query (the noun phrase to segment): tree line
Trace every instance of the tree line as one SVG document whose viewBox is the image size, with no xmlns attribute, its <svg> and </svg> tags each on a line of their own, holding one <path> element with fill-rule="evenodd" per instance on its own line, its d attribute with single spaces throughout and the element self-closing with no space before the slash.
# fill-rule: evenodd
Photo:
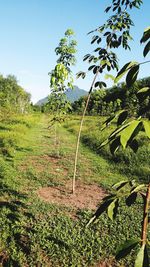
<svg viewBox="0 0 150 267">
<path fill-rule="evenodd" d="M 15 76 L 11 75 L 9 75 L 6 77 L 5 77 L 2 75 L 0 75 L 0 117 L 6 116 L 6 114 L 9 115 L 14 113 L 18 113 L 22 114 L 27 113 L 30 109 L 31 106 L 30 101 L 31 95 L 28 93 L 19 85 L 17 80 Z"/>
<path fill-rule="evenodd" d="M 90 115 L 97 115 L 106 116 L 116 112 L 122 109 L 126 109 L 129 113 L 133 115 L 138 116 L 142 114 L 146 117 L 150 118 L 150 98 L 148 97 L 141 103 L 140 98 L 139 100 L 138 92 L 141 88 L 146 87 L 150 87 L 150 77 L 146 77 L 135 82 L 133 86 L 129 88 L 128 89 L 125 83 L 120 83 L 116 85 L 111 88 L 107 89 L 94 90 L 91 95 L 87 109 L 87 114 Z M 87 98 L 87 96 L 83 96 L 73 103 L 72 104 L 72 112 L 77 114 L 81 114 L 85 105 Z"/>
</svg>

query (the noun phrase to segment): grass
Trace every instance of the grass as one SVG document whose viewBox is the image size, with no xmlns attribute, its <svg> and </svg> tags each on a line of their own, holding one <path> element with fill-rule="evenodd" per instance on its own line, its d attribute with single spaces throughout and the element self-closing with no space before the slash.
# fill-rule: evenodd
<svg viewBox="0 0 150 267">
<path fill-rule="evenodd" d="M 134 179 L 142 183 L 148 183 L 150 180 L 150 156 L 149 158 L 150 150 L 150 143 L 143 133 L 139 134 L 138 141 L 140 146 L 136 154 L 129 147 L 125 150 L 120 149 L 113 157 L 109 150 L 109 146 L 106 146 L 100 149 L 100 145 L 114 129 L 114 125 L 108 128 L 103 131 L 101 131 L 103 120 L 104 122 L 105 118 L 97 117 L 86 117 L 83 129 L 81 138 L 81 142 L 93 151 L 94 151 L 99 155 L 102 160 L 100 166 L 109 165 L 109 171 L 106 166 L 106 171 L 109 172 L 111 168 L 117 175 L 122 176 L 127 176 L 129 180 Z M 67 122 L 64 126 L 71 132 L 77 134 L 79 122 L 80 117 L 73 117 L 72 120 Z M 105 179 L 107 186 L 107 178 Z M 112 178 L 117 181 L 115 177 Z"/>
<path fill-rule="evenodd" d="M 60 158 L 54 158 L 54 134 L 53 129 L 48 130 L 48 117 L 39 115 L 38 119 L 33 117 L 13 120 L 16 122 L 3 123 L 1 131 L 9 131 L 8 128 L 15 133 L 14 128 L 18 129 L 22 125 L 26 127 L 22 137 L 22 130 L 17 132 L 20 137 L 20 142 L 10 160 L 10 155 L 1 155 L 0 160 L 0 188 L 1 192 L 0 199 L 0 223 L 1 227 L 0 246 L 0 260 L 1 266 L 44 266 L 71 266 L 75 267 L 86 266 L 97 266 L 97 262 L 102 262 L 107 260 L 114 266 L 133 266 L 135 255 L 135 250 L 124 260 L 117 263 L 114 258 L 117 245 L 123 240 L 140 235 L 141 222 L 142 218 L 142 210 L 141 203 L 138 201 L 136 205 L 128 209 L 123 207 L 119 210 L 119 214 L 114 222 L 109 219 L 105 213 L 101 217 L 97 222 L 93 224 L 88 228 L 85 227 L 93 213 L 91 210 L 81 210 L 75 211 L 72 207 L 68 208 L 50 203 L 47 203 L 38 198 L 37 193 L 38 189 L 45 186 L 56 186 L 60 184 L 64 184 L 66 180 L 71 179 L 73 171 L 73 161 L 74 157 L 76 136 L 62 127 L 59 128 L 60 148 Z M 128 177 L 115 167 L 114 169 L 114 163 L 104 157 L 99 156 L 88 147 L 81 143 L 80 150 L 77 178 L 88 183 L 97 183 L 107 189 L 115 182 Z M 85 126 L 88 127 L 89 119 Z M 72 127 L 75 122 L 72 120 Z M 76 120 L 76 129 L 78 120 Z"/>
</svg>

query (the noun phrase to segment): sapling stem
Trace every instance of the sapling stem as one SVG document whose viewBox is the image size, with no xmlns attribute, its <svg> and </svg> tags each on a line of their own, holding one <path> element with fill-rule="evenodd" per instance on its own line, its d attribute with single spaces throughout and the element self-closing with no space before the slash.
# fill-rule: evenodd
<svg viewBox="0 0 150 267">
<path fill-rule="evenodd" d="M 81 134 L 84 120 L 88 105 L 91 95 L 95 82 L 99 72 L 100 67 L 99 67 L 95 75 L 91 85 L 90 89 L 88 93 L 88 97 L 86 103 L 82 116 L 80 124 L 80 126 L 77 139 L 76 148 L 75 157 L 74 166 L 74 170 L 72 184 L 72 192 L 74 195 L 75 189 L 76 174 L 77 168 L 78 157 L 79 147 Z"/>
<path fill-rule="evenodd" d="M 150 184 L 149 182 L 147 189 L 146 197 L 144 205 L 144 208 L 143 221 L 142 237 L 142 245 L 146 245 L 147 241 L 148 225 L 149 221 L 148 223 L 148 216 L 150 205 Z"/>
</svg>

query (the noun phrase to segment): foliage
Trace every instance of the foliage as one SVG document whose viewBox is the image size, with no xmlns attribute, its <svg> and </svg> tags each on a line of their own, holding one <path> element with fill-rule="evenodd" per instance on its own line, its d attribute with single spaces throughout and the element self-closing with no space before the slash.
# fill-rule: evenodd
<svg viewBox="0 0 150 267">
<path fill-rule="evenodd" d="M 149 155 L 150 151 L 150 146 L 148 138 L 144 134 L 144 132 L 140 132 L 138 138 L 137 136 L 137 141 L 139 145 L 138 151 L 134 154 L 130 146 L 124 150 L 121 146 L 116 153 L 112 155 L 109 146 L 100 147 L 102 143 L 106 140 L 106 136 L 108 136 L 115 130 L 116 124 L 116 120 L 108 127 L 107 127 L 102 131 L 99 130 L 103 127 L 103 124 L 106 119 L 105 117 L 91 116 L 86 116 L 83 127 L 82 132 L 81 143 L 82 143 L 93 151 L 100 157 L 106 160 L 108 166 L 104 167 L 104 163 L 100 161 L 99 172 L 101 176 L 105 177 L 102 182 L 102 186 L 108 184 L 107 189 L 116 181 L 117 183 L 116 177 L 120 177 L 120 179 L 125 179 L 121 176 L 124 175 L 130 180 L 134 179 L 138 182 L 144 183 L 148 183 L 149 179 L 150 163 L 150 159 Z M 79 116 L 72 116 L 72 120 L 68 121 L 64 124 L 68 131 L 69 131 L 76 135 L 78 131 L 78 126 Z M 107 179 L 107 173 L 111 174 Z M 118 174 L 114 172 L 115 169 L 118 173 Z"/>
<path fill-rule="evenodd" d="M 27 113 L 30 109 L 30 94 L 26 92 L 25 91 L 21 86 L 19 86 L 17 81 L 15 77 L 11 75 L 8 75 L 5 79 L 1 74 L 0 77 L 0 118 L 2 119 L 10 116 L 10 114 L 15 113 Z"/>
<path fill-rule="evenodd" d="M 108 217 L 112 220 L 116 217 L 118 210 L 119 205 L 122 205 L 121 200 L 125 200 L 125 203 L 128 207 L 135 204 L 138 194 L 142 198 L 144 206 L 144 217 L 142 225 L 143 230 L 142 231 L 142 236 L 141 238 L 139 237 L 135 239 L 129 239 L 121 244 L 118 248 L 116 254 L 116 259 L 119 259 L 126 256 L 127 254 L 131 252 L 131 250 L 142 243 L 141 248 L 140 248 L 135 261 L 135 266 L 149 266 L 149 258 L 148 254 L 149 248 L 148 234 L 147 229 L 148 219 L 147 217 L 149 212 L 148 207 L 147 200 L 149 197 L 150 193 L 149 188 L 146 194 L 147 187 L 146 184 L 136 184 L 134 180 L 130 182 L 126 181 L 122 181 L 118 183 L 113 186 L 114 191 L 112 191 L 112 194 L 104 198 L 103 201 L 100 206 L 97 210 L 94 215 L 90 220 L 87 226 L 93 222 L 96 219 L 106 210 L 107 210 Z"/>
<path fill-rule="evenodd" d="M 92 38 L 91 44 L 101 44 L 94 50 L 95 54 L 89 54 L 85 55 L 84 60 L 89 62 L 93 64 L 87 69 L 95 74 L 96 72 L 103 73 L 104 70 L 110 71 L 113 70 L 118 70 L 118 62 L 116 54 L 114 53 L 112 49 L 118 49 L 121 45 L 125 49 L 131 49 L 128 42 L 133 39 L 130 34 L 130 28 L 134 25 L 127 10 L 135 7 L 139 8 L 142 3 L 141 0 L 130 1 L 126 1 L 112 1 L 112 6 L 109 6 L 105 11 L 106 13 L 111 10 L 116 13 L 110 16 L 108 20 L 101 26 L 96 29 L 89 32 L 89 34 L 97 32 L 95 33 L 98 35 L 94 35 Z M 97 81 L 94 85 L 99 88 L 106 87 L 106 84 L 102 81 Z M 80 72 L 76 75 L 79 77 L 85 78 L 85 72 Z"/>
<path fill-rule="evenodd" d="M 114 185 L 116 193 L 110 195 L 103 199 L 103 201 L 93 217 L 89 222 L 89 224 L 96 218 L 100 216 L 103 211 L 107 210 L 109 218 L 112 220 L 117 212 L 118 206 L 120 202 L 120 198 L 126 197 L 126 205 L 133 205 L 139 192 L 143 200 L 143 218 L 141 236 L 138 241 L 129 240 L 127 244 L 127 241 L 121 248 L 118 253 L 125 255 L 127 249 L 129 254 L 130 248 L 135 247 L 138 243 L 142 244 L 135 261 L 135 267 L 149 266 L 148 249 L 149 244 L 148 237 L 149 216 L 150 194 L 150 183 L 144 184 L 134 185 L 136 184 L 127 181 L 123 181 Z M 143 130 L 148 138 L 150 138 L 150 121 L 146 120 L 142 117 L 143 113 L 140 113 L 141 117 L 137 118 L 127 121 L 128 115 L 128 110 L 121 110 L 119 113 L 107 119 L 105 122 L 106 128 L 117 116 L 117 127 L 101 145 L 103 146 L 109 143 L 112 154 L 116 152 L 121 145 L 124 149 L 129 146 L 132 148 L 135 153 L 138 149 L 138 143 L 136 139 L 139 132 Z M 129 88 L 134 84 L 137 79 L 140 67 L 144 63 L 140 63 L 131 61 L 124 65 L 118 73 L 114 81 L 117 82 L 126 74 L 126 86 Z M 145 87 L 139 90 L 139 98 L 141 102 L 148 97 L 150 97 L 150 92 L 149 87 Z M 144 43 L 148 41 L 150 37 L 150 28 L 148 27 L 144 32 L 140 43 Z M 113 9 L 113 11 L 118 10 L 119 14 L 125 1 L 118 1 L 116 5 Z M 144 57 L 148 54 L 149 50 L 149 43 L 147 43 L 144 49 L 143 53 Z M 141 1 L 135 1 L 137 4 L 141 3 Z M 113 5 L 115 4 L 115 1 L 112 1 Z M 112 8 L 108 7 L 107 11 Z M 126 189 L 126 185 L 128 186 L 127 191 Z"/>
<path fill-rule="evenodd" d="M 68 70 L 68 72 L 71 72 L 70 66 L 75 64 L 76 61 L 75 56 L 77 43 L 76 41 L 71 39 L 74 35 L 74 31 L 72 29 L 68 29 L 65 33 L 65 34 L 64 38 L 61 39 L 58 47 L 56 47 L 55 52 L 57 53 L 55 54 L 59 56 L 57 63 L 63 63 L 64 65 Z"/>
<path fill-rule="evenodd" d="M 73 182 L 72 191 L 75 192 L 75 182 L 77 166 L 79 146 L 83 123 L 93 89 L 96 88 L 102 89 L 107 87 L 106 83 L 102 80 L 98 80 L 98 75 L 102 73 L 107 70 L 108 72 L 113 71 L 118 71 L 118 61 L 117 56 L 114 51 L 114 49 L 121 47 L 125 49 L 130 49 L 129 42 L 132 38 L 130 34 L 130 28 L 134 25 L 132 21 L 128 12 L 132 7 L 138 8 L 142 4 L 142 0 L 136 0 L 132 2 L 128 1 L 130 0 L 124 1 L 116 0 L 112 1 L 112 6 L 110 6 L 105 10 L 107 14 L 107 12 L 112 9 L 113 12 L 116 11 L 116 13 L 109 17 L 109 19 L 103 25 L 92 31 L 88 34 L 95 33 L 98 35 L 94 35 L 92 38 L 91 44 L 96 44 L 98 45 L 92 54 L 86 54 L 83 60 L 86 61 L 90 64 L 88 71 L 92 71 L 94 76 L 88 94 L 87 100 L 83 111 L 78 134 L 76 147 L 74 168 L 73 177 Z M 81 77 L 84 78 L 86 77 L 86 73 L 82 71 L 77 73 L 77 78 Z M 110 77 L 113 75 L 107 75 Z"/>
<path fill-rule="evenodd" d="M 47 105 L 50 110 L 54 116 L 52 120 L 54 122 L 58 121 L 61 122 L 62 118 L 63 115 L 67 113 L 66 112 L 70 106 L 66 99 L 66 97 L 64 93 L 66 88 L 65 84 L 66 79 L 68 79 L 68 72 L 63 64 L 59 63 L 60 64 L 57 64 L 52 74 L 51 75 L 51 88 L 53 85 L 53 90 L 49 98 Z"/>
<path fill-rule="evenodd" d="M 55 50 L 56 53 L 59 57 L 57 61 L 57 63 L 54 69 L 49 73 L 50 77 L 50 82 L 51 92 L 48 103 L 46 105 L 46 109 L 49 109 L 53 116 L 50 122 L 50 128 L 53 124 L 55 127 L 55 144 L 56 156 L 59 157 L 59 152 L 58 145 L 59 145 L 57 129 L 57 123 L 61 123 L 65 118 L 64 116 L 71 107 L 70 103 L 67 99 L 65 94 L 68 87 L 72 89 L 73 89 L 73 79 L 71 69 L 70 67 L 75 64 L 75 60 L 76 46 L 77 45 L 76 41 L 71 39 L 73 37 L 74 33 L 71 29 L 68 29 L 65 33 L 65 37 L 61 39 L 59 45 Z"/>
<path fill-rule="evenodd" d="M 75 60 L 76 46 L 77 45 L 76 41 L 71 39 L 73 37 L 74 33 L 71 29 L 68 29 L 65 33 L 65 37 L 60 40 L 59 46 L 55 49 L 56 55 L 60 56 L 59 57 L 57 61 L 57 63 L 54 69 L 49 73 L 50 75 L 50 86 L 52 91 L 49 97 L 49 100 L 46 106 L 50 109 L 51 113 L 55 115 L 54 116 L 52 120 L 52 123 L 57 121 L 62 122 L 60 121 L 64 118 L 63 116 L 71 107 L 69 102 L 66 97 L 65 93 L 68 87 L 73 89 L 73 79 L 71 69 L 70 67 L 75 64 Z"/>
<path fill-rule="evenodd" d="M 109 116 L 109 114 L 112 114 L 122 109 L 128 110 L 129 117 L 134 115 L 136 118 L 142 114 L 147 118 L 150 116 L 149 109 L 149 101 L 150 101 L 149 97 L 145 98 L 144 98 L 142 102 L 139 100 L 145 96 L 142 88 L 149 88 L 150 84 L 150 79 L 149 77 L 138 80 L 129 88 L 127 87 L 125 83 L 121 83 L 113 86 L 112 88 L 96 90 L 96 89 L 92 92 L 87 109 L 87 115 L 94 115 Z M 86 102 L 87 98 L 86 96 L 85 96 L 76 101 L 72 104 L 72 112 L 74 113 L 81 114 Z"/>
<path fill-rule="evenodd" d="M 145 119 L 143 119 L 143 109 L 139 109 L 138 115 L 142 116 L 128 122 L 126 122 L 126 121 L 128 117 L 128 112 L 127 110 L 123 110 L 117 114 L 105 121 L 106 126 L 112 122 L 116 117 L 118 117 L 117 126 L 118 126 L 114 132 L 110 135 L 108 139 L 104 144 L 110 143 L 110 145 L 112 149 L 112 153 L 114 153 L 121 145 L 124 149 L 128 146 L 129 146 L 135 151 L 137 151 L 138 147 L 138 143 L 137 142 L 136 137 L 141 130 L 145 132 L 146 136 L 150 138 L 150 121 Z M 118 73 L 116 77 L 117 82 L 122 76 L 126 75 L 126 84 L 129 89 L 135 82 L 139 71 L 140 65 L 139 63 L 130 62 L 126 64 L 125 64 Z M 147 107 L 149 111 L 150 88 L 148 86 L 142 88 L 137 92 L 140 105 L 146 99 L 148 99 L 148 102 Z M 146 42 L 150 37 L 149 28 L 147 28 L 144 32 L 141 42 Z M 143 54 L 146 56 L 148 52 Z"/>
</svg>

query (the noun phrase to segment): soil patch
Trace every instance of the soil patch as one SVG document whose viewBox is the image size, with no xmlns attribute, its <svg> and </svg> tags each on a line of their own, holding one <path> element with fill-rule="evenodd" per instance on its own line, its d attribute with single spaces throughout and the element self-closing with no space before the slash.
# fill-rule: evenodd
<svg viewBox="0 0 150 267">
<path fill-rule="evenodd" d="M 53 169 L 54 171 L 57 167 L 58 163 L 58 159 L 56 158 L 51 157 L 47 155 L 40 155 L 38 156 L 30 156 L 28 160 L 24 163 L 23 162 L 20 166 L 20 170 L 23 171 L 27 170 L 29 166 L 31 166 L 35 168 L 36 168 L 37 171 L 42 172 L 46 169 L 46 166 L 51 166 L 53 163 L 53 166 L 55 165 L 55 169 L 54 166 Z"/>
<path fill-rule="evenodd" d="M 71 181 L 67 181 L 65 186 L 61 185 L 61 186 L 46 187 L 40 188 L 37 192 L 38 196 L 42 199 L 47 202 L 53 203 L 77 209 L 83 209 L 83 208 L 95 210 L 99 203 L 106 194 L 106 192 L 96 184 L 86 184 L 80 181 L 76 181 L 76 190 L 74 194 L 71 193 L 71 188 L 72 184 Z"/>
</svg>

